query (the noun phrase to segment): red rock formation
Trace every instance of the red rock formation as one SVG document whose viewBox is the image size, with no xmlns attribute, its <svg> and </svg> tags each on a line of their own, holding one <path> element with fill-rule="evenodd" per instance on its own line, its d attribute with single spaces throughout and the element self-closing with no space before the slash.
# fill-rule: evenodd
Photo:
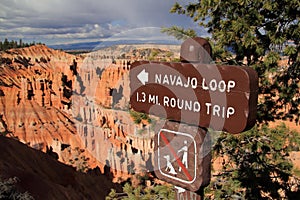
<svg viewBox="0 0 300 200">
<path fill-rule="evenodd" d="M 153 141 L 153 132 L 148 131 L 148 134 L 144 135 L 138 133 L 139 126 L 133 123 L 128 111 L 129 105 L 129 72 L 131 60 L 119 59 L 107 59 L 102 50 L 86 56 L 80 69 L 80 72 L 85 90 L 83 95 L 73 95 L 73 114 L 79 118 L 76 123 L 78 133 L 84 142 L 85 146 L 89 151 L 100 162 L 110 166 L 114 170 L 114 174 L 118 177 L 142 170 L 141 166 L 146 166 L 146 161 L 152 158 L 153 150 L 154 146 Z M 77 91 L 81 90 L 78 87 Z"/>
<path fill-rule="evenodd" d="M 0 79 L 0 112 L 1 120 L 0 122 L 1 132 L 12 135 L 19 138 L 24 143 L 26 143 L 35 148 L 45 151 L 47 146 L 55 149 L 60 154 L 61 144 L 67 144 L 72 146 L 72 148 L 78 147 L 82 148 L 82 144 L 81 140 L 78 136 L 73 121 L 70 108 L 68 108 L 71 103 L 72 85 L 74 81 L 75 77 L 71 68 L 78 62 L 80 63 L 82 59 L 65 53 L 61 51 L 54 50 L 42 45 L 38 45 L 27 48 L 10 50 L 5 52 L 1 52 Z M 63 156 L 59 155 L 60 159 L 64 160 Z"/>
<path fill-rule="evenodd" d="M 20 141 L 40 150 L 57 152 L 60 161 L 70 164 L 70 157 L 79 150 L 84 150 L 83 155 L 90 158 L 89 164 L 91 167 L 100 166 L 101 171 L 105 171 L 105 167 L 110 166 L 116 177 L 141 170 L 141 165 L 146 165 L 147 161 L 151 160 L 154 146 L 152 137 L 154 133 L 149 128 L 134 124 L 128 112 L 129 94 L 129 79 L 130 59 L 116 59 L 105 55 L 101 55 L 101 51 L 83 56 L 75 56 L 40 45 L 27 48 L 9 50 L 0 54 L 0 133 L 18 137 Z M 139 134 L 144 130 L 145 134 Z"/>
</svg>

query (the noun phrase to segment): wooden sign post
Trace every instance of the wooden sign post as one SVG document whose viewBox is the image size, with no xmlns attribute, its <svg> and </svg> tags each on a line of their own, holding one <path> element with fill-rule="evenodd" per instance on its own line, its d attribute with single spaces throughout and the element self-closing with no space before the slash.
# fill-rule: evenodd
<svg viewBox="0 0 300 200">
<path fill-rule="evenodd" d="M 181 62 L 163 62 L 137 61 L 132 64 L 130 71 L 130 85 L 131 93 L 130 100 L 131 108 L 136 111 L 151 114 L 172 121 L 165 124 L 158 132 L 155 138 L 155 174 L 161 179 L 183 188 L 193 191 L 197 191 L 202 187 L 207 185 L 210 180 L 210 169 L 211 155 L 209 146 L 209 151 L 205 150 L 210 142 L 207 138 L 206 128 L 233 133 L 239 133 L 247 130 L 254 126 L 256 118 L 256 112 L 258 93 L 258 77 L 256 72 L 252 68 L 248 67 L 211 64 L 211 48 L 208 42 L 202 38 L 189 38 L 181 46 Z"/>
</svg>

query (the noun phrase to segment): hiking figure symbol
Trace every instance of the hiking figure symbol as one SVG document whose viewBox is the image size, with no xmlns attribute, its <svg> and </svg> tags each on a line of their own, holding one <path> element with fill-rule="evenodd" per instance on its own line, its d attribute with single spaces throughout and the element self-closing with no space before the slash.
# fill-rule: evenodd
<svg viewBox="0 0 300 200">
<path fill-rule="evenodd" d="M 184 146 L 180 149 L 179 149 L 177 153 L 183 152 L 182 160 L 182 164 L 184 164 L 186 169 L 187 167 L 188 169 L 188 151 L 187 140 L 184 141 Z M 179 171 L 180 173 L 182 169 L 180 168 L 182 167 L 179 167 Z"/>
</svg>

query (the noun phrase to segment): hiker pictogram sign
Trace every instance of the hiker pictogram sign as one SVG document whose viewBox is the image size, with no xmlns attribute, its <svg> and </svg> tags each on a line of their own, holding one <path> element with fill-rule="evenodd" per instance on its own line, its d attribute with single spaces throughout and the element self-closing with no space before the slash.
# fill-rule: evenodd
<svg viewBox="0 0 300 200">
<path fill-rule="evenodd" d="M 208 165 L 203 163 L 204 159 L 211 156 L 205 154 L 203 146 L 202 146 L 205 134 L 206 131 L 200 130 L 200 134 L 194 133 L 196 134 L 191 133 L 179 132 L 166 129 L 161 129 L 156 138 L 156 155 L 155 159 L 157 168 L 154 173 L 161 179 L 171 183 L 175 185 L 183 187 L 188 189 L 192 191 L 196 191 L 202 186 L 209 182 L 210 169 Z"/>
<path fill-rule="evenodd" d="M 165 130 L 161 130 L 158 135 L 158 167 L 160 172 L 164 175 L 170 178 L 186 183 L 191 183 L 195 180 L 196 176 L 197 154 L 196 142 L 192 136 L 188 134 L 184 133 L 176 132 Z M 169 141 L 171 137 L 173 140 Z"/>
</svg>

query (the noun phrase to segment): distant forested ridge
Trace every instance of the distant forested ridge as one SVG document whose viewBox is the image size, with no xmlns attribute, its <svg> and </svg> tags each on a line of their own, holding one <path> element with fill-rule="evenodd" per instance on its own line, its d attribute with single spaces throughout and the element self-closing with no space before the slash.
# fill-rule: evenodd
<svg viewBox="0 0 300 200">
<path fill-rule="evenodd" d="M 23 39 L 21 39 L 18 41 L 11 40 L 10 42 L 6 37 L 3 42 L 1 39 L 0 42 L 0 51 L 3 51 L 14 48 L 20 48 L 32 46 L 38 44 L 43 44 L 39 42 L 37 43 L 34 41 L 30 43 L 26 43 L 21 40 Z"/>
</svg>

